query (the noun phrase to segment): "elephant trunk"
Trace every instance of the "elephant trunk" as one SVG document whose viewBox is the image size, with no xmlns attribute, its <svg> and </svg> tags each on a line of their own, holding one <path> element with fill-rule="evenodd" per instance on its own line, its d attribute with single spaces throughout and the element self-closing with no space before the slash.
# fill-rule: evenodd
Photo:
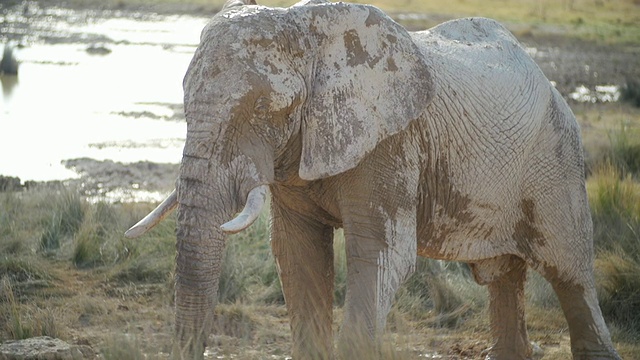
<svg viewBox="0 0 640 360">
<path fill-rule="evenodd" d="M 175 318 L 177 341 L 181 352 L 188 358 L 202 355 L 213 320 L 213 310 L 217 300 L 218 283 L 222 268 L 222 261 L 225 243 L 225 234 L 216 226 L 204 227 L 194 224 L 194 219 L 203 219 L 212 216 L 208 211 L 192 206 L 181 205 L 178 212 L 177 251 L 175 289 Z"/>
<path fill-rule="evenodd" d="M 213 322 L 213 312 L 217 299 L 218 286 L 223 264 L 223 256 L 227 233 L 238 232 L 251 225 L 261 210 L 267 195 L 267 186 L 258 186 L 248 193 L 244 209 L 240 215 L 228 222 L 238 210 L 245 192 L 238 194 L 227 191 L 215 191 L 211 188 L 219 186 L 181 177 L 178 190 L 179 194 L 175 291 L 176 298 L 175 311 L 177 344 L 181 353 L 178 358 L 197 358 L 202 356 Z"/>
<path fill-rule="evenodd" d="M 176 340 L 174 352 L 179 351 L 181 355 L 174 358 L 183 359 L 201 358 L 213 323 L 213 312 L 217 299 L 218 284 L 221 271 L 226 236 L 219 226 L 234 215 L 236 201 L 231 194 L 222 195 L 211 190 L 207 185 L 195 180 L 181 178 L 178 189 L 179 197 L 177 236 L 176 276 L 175 281 L 175 314 Z"/>
</svg>

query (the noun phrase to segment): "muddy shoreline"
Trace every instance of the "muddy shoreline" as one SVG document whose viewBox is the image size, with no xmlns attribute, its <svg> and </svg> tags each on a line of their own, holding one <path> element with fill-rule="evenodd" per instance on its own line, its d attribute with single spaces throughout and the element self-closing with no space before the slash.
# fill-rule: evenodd
<svg viewBox="0 0 640 360">
<path fill-rule="evenodd" d="M 0 23 L 3 27 L 0 42 L 9 42 L 27 47 L 35 43 L 59 44 L 72 43 L 86 44 L 87 50 L 94 48 L 108 50 L 110 45 L 117 44 L 116 40 L 94 34 L 77 33 L 61 30 L 58 24 L 91 23 L 113 18 L 144 19 L 162 19 L 169 16 L 181 15 L 206 18 L 214 15 L 219 9 L 214 5 L 203 5 L 180 3 L 164 3 L 149 5 L 129 4 L 123 1 L 111 2 L 42 0 L 38 1 L 9 1 L 0 5 Z M 507 24 L 514 32 L 543 71 L 572 105 L 571 93 L 580 85 L 591 91 L 595 91 L 596 86 L 609 85 L 621 88 L 629 81 L 640 79 L 640 45 L 602 45 L 544 32 L 544 26 L 539 27 L 535 33 L 519 31 L 517 26 Z M 172 189 L 179 169 L 179 164 L 164 164 L 145 161 L 128 164 L 108 160 L 100 161 L 88 158 L 64 159 L 64 165 L 78 174 L 78 178 L 51 182 L 35 182 L 24 179 L 26 187 L 50 186 L 76 186 L 86 195 L 92 197 L 106 196 L 115 191 L 120 193 L 137 192 L 166 192 Z M 421 24 L 428 28 L 452 17 L 445 14 L 432 14 L 422 17 L 423 23 L 416 22 L 415 18 L 391 14 L 411 30 L 417 30 Z M 175 114 L 159 121 L 185 121 L 180 104 L 171 104 Z M 123 112 L 119 115 L 135 120 L 139 117 L 153 117 L 153 114 L 130 112 Z"/>
</svg>

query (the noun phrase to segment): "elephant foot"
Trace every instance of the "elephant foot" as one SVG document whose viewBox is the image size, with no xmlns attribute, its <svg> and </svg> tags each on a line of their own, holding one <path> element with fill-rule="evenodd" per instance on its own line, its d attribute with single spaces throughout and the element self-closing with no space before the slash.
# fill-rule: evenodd
<svg viewBox="0 0 640 360">
<path fill-rule="evenodd" d="M 487 350 L 488 354 L 486 355 L 485 360 L 512 360 L 516 359 L 529 360 L 537 360 L 541 359 L 544 355 L 544 350 L 537 344 L 531 341 L 530 348 L 525 351 L 517 351 L 504 349 L 500 349 L 496 347 L 493 347 Z"/>
<path fill-rule="evenodd" d="M 600 351 L 587 351 L 583 350 L 577 351 L 573 350 L 573 360 L 622 360 L 622 359 L 613 348 Z"/>
<path fill-rule="evenodd" d="M 174 343 L 170 360 L 204 360 L 204 355 L 206 344 L 199 342 L 187 342 L 182 344 Z"/>
</svg>

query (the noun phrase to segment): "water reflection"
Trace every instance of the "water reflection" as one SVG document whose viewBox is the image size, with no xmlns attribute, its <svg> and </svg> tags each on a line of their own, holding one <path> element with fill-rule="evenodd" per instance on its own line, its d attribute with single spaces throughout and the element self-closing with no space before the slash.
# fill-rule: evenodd
<svg viewBox="0 0 640 360">
<path fill-rule="evenodd" d="M 199 40 L 200 31 L 208 19 L 185 16 L 134 18 L 107 18 L 87 20 L 87 14 L 77 14 L 67 10 L 57 13 L 52 9 L 40 10 L 54 13 L 42 17 L 59 17 L 57 22 L 22 19 L 22 14 L 7 14 L 4 20 L 7 29 L 15 34 L 26 33 L 22 41 L 30 43 L 33 38 L 41 39 L 19 50 L 21 64 L 19 78 L 2 76 L 2 101 L 0 105 L 0 174 L 19 177 L 23 180 L 51 180 L 78 177 L 76 173 L 64 167 L 61 160 L 84 157 L 129 163 L 146 160 L 154 162 L 179 163 L 186 130 L 181 109 L 182 97 L 182 78 Z M 87 49 L 102 46 L 109 51 L 98 57 Z"/>
<path fill-rule="evenodd" d="M 2 88 L 3 99 L 3 103 L 9 104 L 10 102 L 12 93 L 18 85 L 18 76 L 14 75 L 0 75 L 0 84 Z"/>
</svg>

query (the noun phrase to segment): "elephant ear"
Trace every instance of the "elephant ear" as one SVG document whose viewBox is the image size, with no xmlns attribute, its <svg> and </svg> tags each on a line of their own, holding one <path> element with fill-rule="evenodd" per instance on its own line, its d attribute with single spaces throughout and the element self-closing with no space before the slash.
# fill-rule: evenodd
<svg viewBox="0 0 640 360">
<path fill-rule="evenodd" d="M 311 14 L 309 28 L 314 38 L 318 39 L 317 56 L 314 62 L 314 77 L 301 127 L 302 137 L 302 151 L 299 174 L 302 179 L 311 180 L 339 174 L 356 166 L 382 140 L 403 130 L 424 111 L 433 94 L 433 81 L 422 55 L 407 31 L 375 7 L 363 5 L 339 3 L 309 5 Z"/>
</svg>

